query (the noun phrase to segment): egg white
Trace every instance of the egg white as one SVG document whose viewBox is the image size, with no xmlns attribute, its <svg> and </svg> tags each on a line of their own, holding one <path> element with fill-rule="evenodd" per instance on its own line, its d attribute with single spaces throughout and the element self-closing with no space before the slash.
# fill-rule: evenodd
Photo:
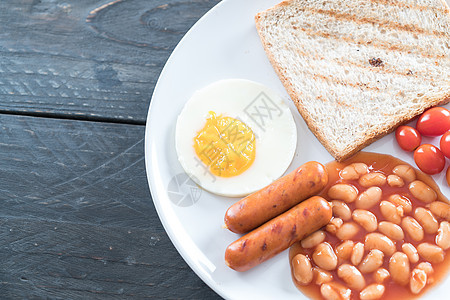
<svg viewBox="0 0 450 300">
<path fill-rule="evenodd" d="M 261 84 L 246 79 L 228 79 L 215 82 L 200 90 L 196 91 L 183 108 L 177 120 L 175 138 L 177 155 L 180 163 L 187 174 L 199 185 L 207 191 L 223 196 L 236 197 L 244 196 L 263 188 L 282 176 L 291 163 L 295 152 L 297 141 L 297 129 L 291 111 L 280 96 Z M 197 155 L 194 148 L 194 138 L 204 126 L 210 110 L 220 115 L 239 119 L 252 129 L 255 136 L 255 147 L 256 155 L 253 164 L 241 174 L 233 177 L 221 177 L 213 175 Z"/>
</svg>

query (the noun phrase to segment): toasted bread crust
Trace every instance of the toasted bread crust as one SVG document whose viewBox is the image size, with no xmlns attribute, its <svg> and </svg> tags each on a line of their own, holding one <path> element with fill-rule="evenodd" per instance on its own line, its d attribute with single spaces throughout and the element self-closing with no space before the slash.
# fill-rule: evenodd
<svg viewBox="0 0 450 300">
<path fill-rule="evenodd" d="M 266 36 L 263 22 L 267 15 L 278 10 L 297 4 L 302 1 L 285 1 L 265 11 L 260 13 L 255 16 L 256 27 L 268 58 L 283 85 L 293 101 L 308 127 L 315 135 L 327 150 L 336 160 L 341 161 L 346 159 L 373 142 L 395 130 L 396 127 L 409 121 L 427 109 L 433 106 L 447 104 L 450 100 L 450 80 L 444 81 L 444 85 L 442 89 L 437 89 L 425 95 L 417 95 L 413 101 L 419 102 L 421 105 L 415 105 L 403 113 L 392 118 L 386 118 L 386 122 L 379 126 L 373 127 L 368 126 L 363 134 L 363 138 L 358 138 L 347 144 L 344 148 L 338 149 L 333 143 L 333 141 L 322 128 L 327 125 L 314 119 L 312 114 L 308 111 L 309 99 L 303 102 L 302 97 L 307 99 L 308 95 L 304 95 L 302 91 L 293 86 L 299 82 L 294 82 L 293 78 L 284 64 L 276 56 L 277 50 L 274 48 L 273 41 Z M 448 52 L 442 59 L 444 68 L 443 74 L 450 74 L 446 71 L 450 66 Z M 443 3 L 441 10 L 449 15 L 449 10 L 445 1 L 441 0 Z M 444 29 L 444 35 L 449 36 L 449 28 Z M 372 67 L 374 72 L 379 70 Z M 412 31 L 411 34 L 416 34 Z M 419 76 L 413 75 L 419 78 Z"/>
</svg>

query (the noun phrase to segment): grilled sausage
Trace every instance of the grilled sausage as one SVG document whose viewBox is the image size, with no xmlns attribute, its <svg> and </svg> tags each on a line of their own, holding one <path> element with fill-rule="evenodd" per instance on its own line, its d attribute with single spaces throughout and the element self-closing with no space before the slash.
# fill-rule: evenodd
<svg viewBox="0 0 450 300">
<path fill-rule="evenodd" d="M 331 204 L 323 198 L 318 196 L 314 196 L 295 206 L 286 212 L 273 219 L 242 237 L 228 246 L 225 253 L 225 262 L 231 268 L 237 271 L 246 271 L 276 255 L 315 231 L 326 225 L 332 219 L 332 211 Z"/>
<path fill-rule="evenodd" d="M 321 164 L 315 161 L 311 161 L 304 164 L 292 172 L 279 179 L 266 187 L 244 198 L 233 205 L 228 209 L 225 215 L 225 224 L 227 228 L 233 232 L 242 234 L 248 232 L 289 209 L 304 200 L 319 193 L 328 183 L 328 175 L 325 167 Z"/>
</svg>

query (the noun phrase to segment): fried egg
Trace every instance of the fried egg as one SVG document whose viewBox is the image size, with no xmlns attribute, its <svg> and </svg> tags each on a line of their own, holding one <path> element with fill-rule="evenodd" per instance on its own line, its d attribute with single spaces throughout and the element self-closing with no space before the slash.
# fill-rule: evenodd
<svg viewBox="0 0 450 300">
<path fill-rule="evenodd" d="M 199 186 L 208 191 L 222 196 L 237 197 L 244 196 L 263 188 L 282 176 L 291 163 L 296 149 L 297 139 L 297 129 L 289 107 L 285 104 L 282 98 L 265 86 L 249 80 L 239 79 L 228 79 L 213 83 L 194 93 L 184 106 L 177 120 L 175 136 L 176 151 L 181 165 L 185 171 Z"/>
</svg>

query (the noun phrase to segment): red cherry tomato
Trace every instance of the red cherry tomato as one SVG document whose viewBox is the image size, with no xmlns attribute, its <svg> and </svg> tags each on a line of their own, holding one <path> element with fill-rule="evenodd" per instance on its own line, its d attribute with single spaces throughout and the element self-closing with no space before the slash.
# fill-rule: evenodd
<svg viewBox="0 0 450 300">
<path fill-rule="evenodd" d="M 416 164 L 423 172 L 431 175 L 436 174 L 442 171 L 445 166 L 445 157 L 439 149 L 433 145 L 429 144 L 423 144 L 416 149 L 414 153 L 414 159 Z"/>
<path fill-rule="evenodd" d="M 420 134 L 415 128 L 408 126 L 399 126 L 396 131 L 395 134 L 397 142 L 402 149 L 406 151 L 411 152 L 415 150 L 419 145 L 420 147 L 421 141 L 422 139 Z"/>
<path fill-rule="evenodd" d="M 434 107 L 424 112 L 420 117 L 417 122 L 416 128 L 422 135 L 429 136 L 438 136 L 443 134 L 450 129 L 450 112 L 443 107 Z"/>
<path fill-rule="evenodd" d="M 442 152 L 446 157 L 450 158 L 450 131 L 448 131 L 441 137 L 440 142 L 440 149 Z"/>
</svg>

